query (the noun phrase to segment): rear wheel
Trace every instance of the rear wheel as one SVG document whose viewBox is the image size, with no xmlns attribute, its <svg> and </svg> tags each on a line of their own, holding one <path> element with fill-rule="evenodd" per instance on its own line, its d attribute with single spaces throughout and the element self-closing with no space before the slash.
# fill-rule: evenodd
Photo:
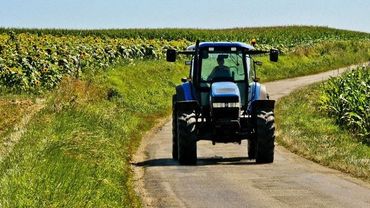
<svg viewBox="0 0 370 208">
<path fill-rule="evenodd" d="M 267 111 L 261 110 L 257 112 L 256 123 L 256 162 L 259 163 L 272 163 L 274 159 L 274 150 L 275 132 L 274 117 L 274 113 L 271 111 Z"/>
<path fill-rule="evenodd" d="M 195 114 L 192 112 L 184 112 L 178 114 L 177 122 L 178 148 L 178 160 L 181 165 L 195 165 L 197 161 L 197 155 L 196 136 L 195 132 L 196 126 L 196 121 Z"/>
</svg>

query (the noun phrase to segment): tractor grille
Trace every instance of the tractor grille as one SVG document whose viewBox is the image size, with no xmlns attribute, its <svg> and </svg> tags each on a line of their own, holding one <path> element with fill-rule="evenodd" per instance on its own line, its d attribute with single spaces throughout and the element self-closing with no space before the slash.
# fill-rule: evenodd
<svg viewBox="0 0 370 208">
<path fill-rule="evenodd" d="M 225 120 L 225 119 L 232 120 L 237 120 L 239 117 L 239 107 L 227 107 L 223 108 L 213 108 L 212 115 L 215 121 L 216 121 L 220 119 Z"/>
<path fill-rule="evenodd" d="M 239 97 L 237 96 L 221 96 L 217 97 L 212 97 L 212 102 L 215 103 L 224 103 L 239 102 Z"/>
</svg>

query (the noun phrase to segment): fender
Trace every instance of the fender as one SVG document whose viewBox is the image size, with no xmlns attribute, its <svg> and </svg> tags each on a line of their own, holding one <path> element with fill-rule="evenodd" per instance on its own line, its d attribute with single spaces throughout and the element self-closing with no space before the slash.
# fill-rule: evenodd
<svg viewBox="0 0 370 208">
<path fill-rule="evenodd" d="M 182 84 L 176 87 L 177 101 L 185 101 L 196 100 L 195 96 L 194 95 L 194 90 L 191 82 L 187 82 Z"/>
<path fill-rule="evenodd" d="M 194 95 L 194 90 L 191 82 L 186 82 L 176 87 L 176 99 L 175 106 L 176 110 L 197 110 L 199 107 L 199 103 L 196 99 Z"/>
<path fill-rule="evenodd" d="M 251 113 L 255 106 L 256 105 L 252 103 L 271 103 L 271 102 L 255 102 L 258 101 L 270 101 L 269 98 L 267 91 L 265 86 L 257 82 L 253 82 L 249 85 L 248 94 L 248 111 Z M 274 108 L 274 104 L 273 103 L 272 105 L 272 109 Z M 271 108 L 271 104 L 269 105 Z M 273 102 L 274 103 L 275 101 Z"/>
<path fill-rule="evenodd" d="M 271 111 L 273 111 L 274 110 L 275 100 L 257 100 L 252 102 L 251 107 L 253 109 L 265 109 Z"/>
<path fill-rule="evenodd" d="M 249 86 L 248 101 L 251 102 L 255 101 L 256 100 L 267 100 L 269 99 L 266 88 L 265 86 L 257 82 L 252 82 Z"/>
</svg>

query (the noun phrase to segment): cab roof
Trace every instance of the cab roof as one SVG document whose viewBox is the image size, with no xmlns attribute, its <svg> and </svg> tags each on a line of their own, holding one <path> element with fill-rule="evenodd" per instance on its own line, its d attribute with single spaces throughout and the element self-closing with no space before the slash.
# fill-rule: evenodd
<svg viewBox="0 0 370 208">
<path fill-rule="evenodd" d="M 252 46 L 251 45 L 240 42 L 202 42 L 199 44 L 199 48 L 202 49 L 202 48 L 217 47 L 235 47 L 250 50 L 254 50 L 256 49 Z M 190 51 L 194 51 L 195 49 L 195 45 L 191 45 L 185 50 Z"/>
</svg>

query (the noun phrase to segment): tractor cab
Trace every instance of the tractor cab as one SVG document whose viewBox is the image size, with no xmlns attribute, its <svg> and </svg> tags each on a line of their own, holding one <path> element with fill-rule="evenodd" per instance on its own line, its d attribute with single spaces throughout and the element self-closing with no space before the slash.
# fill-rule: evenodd
<svg viewBox="0 0 370 208">
<path fill-rule="evenodd" d="M 246 90 L 249 82 L 248 80 L 251 70 L 250 57 L 245 53 L 255 49 L 251 46 L 246 44 L 240 43 L 219 42 L 215 43 L 211 42 L 199 43 L 199 57 L 197 63 L 198 66 L 192 66 L 190 70 L 190 77 L 194 84 L 195 88 L 201 89 L 197 98 L 199 101 L 201 106 L 210 107 L 210 102 L 213 100 L 208 97 L 211 96 L 227 96 L 216 92 L 228 91 L 229 93 L 232 91 L 240 96 L 240 99 L 237 104 L 230 104 L 233 105 L 237 105 L 240 107 L 247 105 L 246 100 L 247 94 Z M 189 46 L 186 51 L 195 51 L 195 46 Z M 195 63 L 194 56 L 192 62 Z"/>
</svg>

